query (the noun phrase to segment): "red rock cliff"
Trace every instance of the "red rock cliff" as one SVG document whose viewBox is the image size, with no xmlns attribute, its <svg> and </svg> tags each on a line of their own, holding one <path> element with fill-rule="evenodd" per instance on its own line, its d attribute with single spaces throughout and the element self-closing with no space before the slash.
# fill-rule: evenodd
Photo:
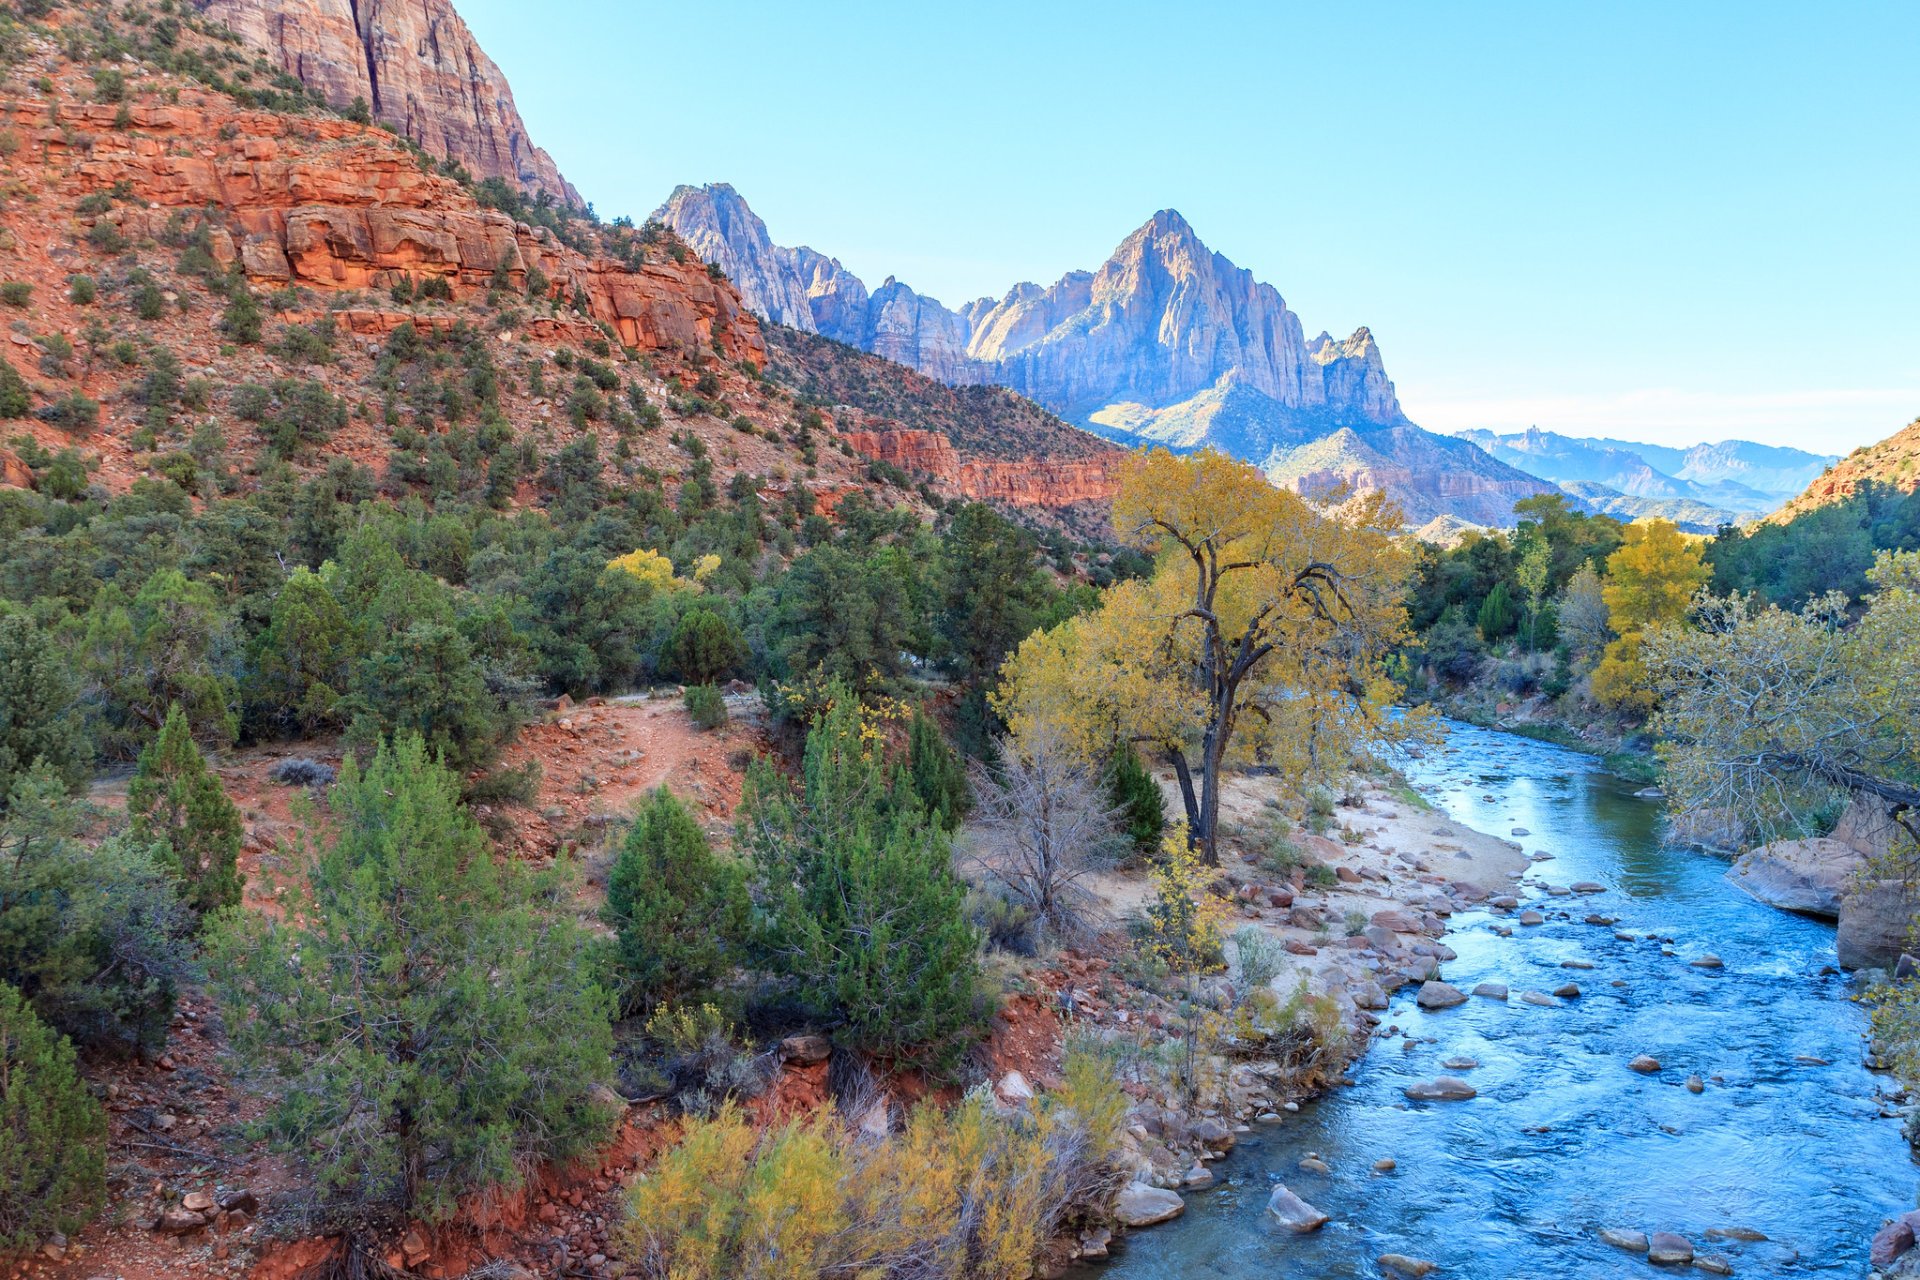
<svg viewBox="0 0 1920 1280">
<path fill-rule="evenodd" d="M 545 151 L 532 143 L 503 73 L 480 47 L 449 0 L 193 0 L 205 17 L 221 21 L 339 109 L 363 97 L 375 116 L 439 157 L 458 161 L 477 177 L 499 177 L 529 190 L 544 191 L 578 206 L 583 202 Z"/>
<path fill-rule="evenodd" d="M 1125 455 L 1118 450 L 1083 459 L 995 461 L 963 459 L 943 433 L 914 429 L 851 431 L 844 436 L 854 451 L 912 472 L 923 473 L 972 500 L 1005 502 L 1025 506 L 1058 507 L 1111 500 L 1117 487 L 1118 464 Z"/>
<path fill-rule="evenodd" d="M 426 171 L 383 130 L 330 117 L 296 117 L 238 109 L 224 96 L 188 90 L 176 105 L 132 104 L 130 130 L 113 127 L 117 108 L 102 104 L 52 106 L 44 102 L 0 100 L 0 116 L 23 140 L 19 161 L 70 161 L 83 186 L 101 190 L 126 181 L 138 203 L 121 205 L 105 216 L 141 234 L 155 235 L 172 212 L 215 209 L 223 216 L 213 231 L 216 257 L 239 261 L 251 278 L 265 286 L 296 284 L 318 289 L 383 289 L 403 276 L 445 278 L 457 294 L 489 289 L 498 270 L 518 289 L 537 268 L 559 299 L 583 298 L 588 318 L 611 325 L 625 344 L 644 350 L 706 346 L 716 333 L 728 359 L 766 359 L 759 325 L 727 283 L 714 279 L 696 261 L 650 260 L 637 268 L 568 248 L 544 227 L 533 227 L 481 206 L 461 184 Z"/>
</svg>

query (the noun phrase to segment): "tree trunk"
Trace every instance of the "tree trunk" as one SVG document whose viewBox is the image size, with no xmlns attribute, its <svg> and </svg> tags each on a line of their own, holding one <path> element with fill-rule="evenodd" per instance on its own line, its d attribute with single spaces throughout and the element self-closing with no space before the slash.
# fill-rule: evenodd
<svg viewBox="0 0 1920 1280">
<path fill-rule="evenodd" d="M 1189 844 L 1197 843 L 1197 835 L 1202 825 L 1201 809 L 1194 788 L 1192 776 L 1183 752 L 1170 749 L 1167 754 L 1168 761 L 1174 769 L 1179 783 L 1188 829 Z"/>
</svg>

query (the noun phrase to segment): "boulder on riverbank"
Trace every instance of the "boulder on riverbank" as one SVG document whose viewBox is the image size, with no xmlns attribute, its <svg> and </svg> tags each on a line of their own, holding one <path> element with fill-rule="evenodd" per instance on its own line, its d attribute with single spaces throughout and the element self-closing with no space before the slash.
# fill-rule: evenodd
<svg viewBox="0 0 1920 1280">
<path fill-rule="evenodd" d="M 1819 839 L 1778 841 L 1758 847 L 1736 859 L 1726 876 L 1737 887 L 1762 902 L 1786 910 L 1837 920 L 1845 888 L 1867 860 L 1862 852 L 1836 839 Z"/>
<path fill-rule="evenodd" d="M 1121 1191 L 1115 1201 L 1114 1217 L 1122 1224 L 1131 1228 L 1141 1228 L 1167 1221 L 1184 1213 L 1186 1203 L 1176 1192 L 1135 1181 Z"/>
<path fill-rule="evenodd" d="M 1874 876 L 1876 865 L 1890 853 L 1896 831 L 1879 802 L 1853 801 L 1827 838 L 1770 842 L 1736 859 L 1727 879 L 1758 900 L 1780 908 L 1838 921 L 1837 946 L 1841 967 L 1853 969 L 1890 965 L 1905 947 L 1912 920 L 1920 908 L 1920 897 L 1900 878 Z"/>
</svg>

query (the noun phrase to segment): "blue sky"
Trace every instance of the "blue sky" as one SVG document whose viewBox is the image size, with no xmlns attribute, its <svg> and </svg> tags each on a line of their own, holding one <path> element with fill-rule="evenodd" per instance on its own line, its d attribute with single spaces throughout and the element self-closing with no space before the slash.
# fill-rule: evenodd
<svg viewBox="0 0 1920 1280">
<path fill-rule="evenodd" d="M 458 0 L 481 43 L 505 70 L 532 133 L 603 215 L 646 215 L 676 183 L 733 182 L 781 241 L 834 254 L 873 285 L 891 274 L 950 304 L 1099 263 L 1158 207 L 1179 208 L 1210 246 L 1277 287 L 1311 333 L 1372 327 L 1410 417 L 1432 429 L 1541 427 L 1675 443 L 1738 436 L 1838 453 L 1889 434 L 1920 413 L 1920 100 L 1920 3 L 1441 3 L 1140 5 L 1047 3 L 638 5 L 607 0 Z"/>
</svg>

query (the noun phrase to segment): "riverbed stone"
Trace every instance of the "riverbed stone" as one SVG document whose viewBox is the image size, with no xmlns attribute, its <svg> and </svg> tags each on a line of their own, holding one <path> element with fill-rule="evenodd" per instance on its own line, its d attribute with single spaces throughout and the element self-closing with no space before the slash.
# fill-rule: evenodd
<svg viewBox="0 0 1920 1280">
<path fill-rule="evenodd" d="M 1377 1174 L 1383 1174 L 1393 1172 L 1397 1167 L 1397 1162 L 1391 1158 L 1383 1158 L 1374 1162 L 1373 1171 Z"/>
<path fill-rule="evenodd" d="M 1636 1072 L 1644 1074 L 1652 1074 L 1661 1070 L 1661 1062 L 1656 1058 L 1650 1055 L 1643 1054 L 1635 1056 L 1628 1064 L 1630 1069 Z"/>
<path fill-rule="evenodd" d="M 1876 1267 L 1887 1267 L 1913 1249 L 1916 1242 L 1916 1232 L 1905 1215 L 1885 1223 L 1873 1237 L 1870 1247 L 1869 1262 Z"/>
<path fill-rule="evenodd" d="M 1694 1247 L 1690 1240 L 1673 1232 L 1654 1232 L 1648 1240 L 1648 1257 L 1652 1263 L 1667 1265 L 1684 1265 L 1691 1262 L 1694 1256 Z"/>
<path fill-rule="evenodd" d="M 1723 968 L 1723 962 L 1716 954 L 1706 953 L 1688 962 L 1693 967 L 1707 969 L 1719 969 Z"/>
<path fill-rule="evenodd" d="M 1473 987 L 1472 996 L 1500 1000 L 1508 1000 L 1509 990 L 1506 984 L 1495 982 L 1483 982 Z"/>
<path fill-rule="evenodd" d="M 1331 1172 L 1330 1167 L 1316 1155 L 1310 1155 L 1303 1158 L 1298 1162 L 1297 1166 L 1300 1171 L 1321 1176 L 1329 1176 Z"/>
<path fill-rule="evenodd" d="M 1114 1213 L 1116 1220 L 1129 1227 L 1138 1228 L 1155 1225 L 1179 1216 L 1185 1211 L 1185 1203 L 1176 1192 L 1136 1181 L 1123 1188 L 1115 1202 Z"/>
<path fill-rule="evenodd" d="M 1416 933 L 1420 930 L 1418 921 L 1406 913 L 1398 910 L 1386 909 L 1374 913 L 1369 920 L 1370 924 L 1399 933 Z"/>
<path fill-rule="evenodd" d="M 1695 1074 L 1689 1076 L 1685 1082 L 1685 1087 L 1689 1093 L 1698 1094 L 1704 1092 L 1704 1083 L 1699 1075 Z"/>
<path fill-rule="evenodd" d="M 1560 1001 L 1553 996 L 1536 991 L 1529 990 L 1521 993 L 1520 1000 L 1526 1004 L 1542 1007 L 1558 1007 Z"/>
<path fill-rule="evenodd" d="M 1606 886 L 1598 882 L 1590 881 L 1577 881 L 1570 886 L 1571 892 L 1575 894 L 1585 895 L 1606 892 Z"/>
<path fill-rule="evenodd" d="M 1722 1275 L 1732 1275 L 1734 1271 L 1732 1261 L 1723 1255 L 1713 1254 L 1695 1255 L 1692 1265 L 1697 1269 L 1711 1274 Z"/>
<path fill-rule="evenodd" d="M 1519 915 L 1518 922 L 1524 926 L 1537 926 L 1545 923 L 1545 916 L 1540 912 L 1533 910 L 1526 910 Z"/>
<path fill-rule="evenodd" d="M 1461 1071 L 1477 1069 L 1481 1065 L 1478 1060 L 1470 1057 L 1457 1056 L 1448 1058 L 1442 1061 L 1441 1066 L 1451 1071 Z"/>
<path fill-rule="evenodd" d="M 1320 1229 L 1329 1219 L 1328 1215 L 1306 1202 L 1282 1183 L 1276 1185 L 1269 1199 L 1267 1211 L 1290 1230 L 1298 1234 L 1306 1234 Z"/>
<path fill-rule="evenodd" d="M 1386 1253 L 1379 1256 L 1377 1262 L 1382 1269 L 1391 1275 L 1408 1277 L 1414 1280 L 1427 1276 L 1436 1269 L 1437 1264 L 1429 1260 L 1396 1253 Z"/>
<path fill-rule="evenodd" d="M 1582 993 L 1580 987 L 1573 983 L 1567 983 L 1555 989 L 1552 994 L 1557 998 L 1566 999 L 1579 998 Z"/>
<path fill-rule="evenodd" d="M 1472 1099 L 1477 1096 L 1477 1089 L 1460 1077 L 1444 1075 L 1429 1081 L 1418 1081 L 1403 1088 L 1404 1095 L 1412 1100 L 1452 1101 Z"/>
<path fill-rule="evenodd" d="M 1632 1252 L 1646 1252 L 1649 1247 L 1648 1237 L 1642 1231 L 1618 1228 L 1605 1228 L 1600 1231 L 1600 1239 L 1611 1246 Z"/>
<path fill-rule="evenodd" d="M 1435 1010 L 1453 1007 L 1465 1003 L 1468 997 L 1454 986 L 1443 981 L 1429 980 L 1423 984 L 1416 998 L 1416 1003 L 1423 1009 Z"/>
</svg>

